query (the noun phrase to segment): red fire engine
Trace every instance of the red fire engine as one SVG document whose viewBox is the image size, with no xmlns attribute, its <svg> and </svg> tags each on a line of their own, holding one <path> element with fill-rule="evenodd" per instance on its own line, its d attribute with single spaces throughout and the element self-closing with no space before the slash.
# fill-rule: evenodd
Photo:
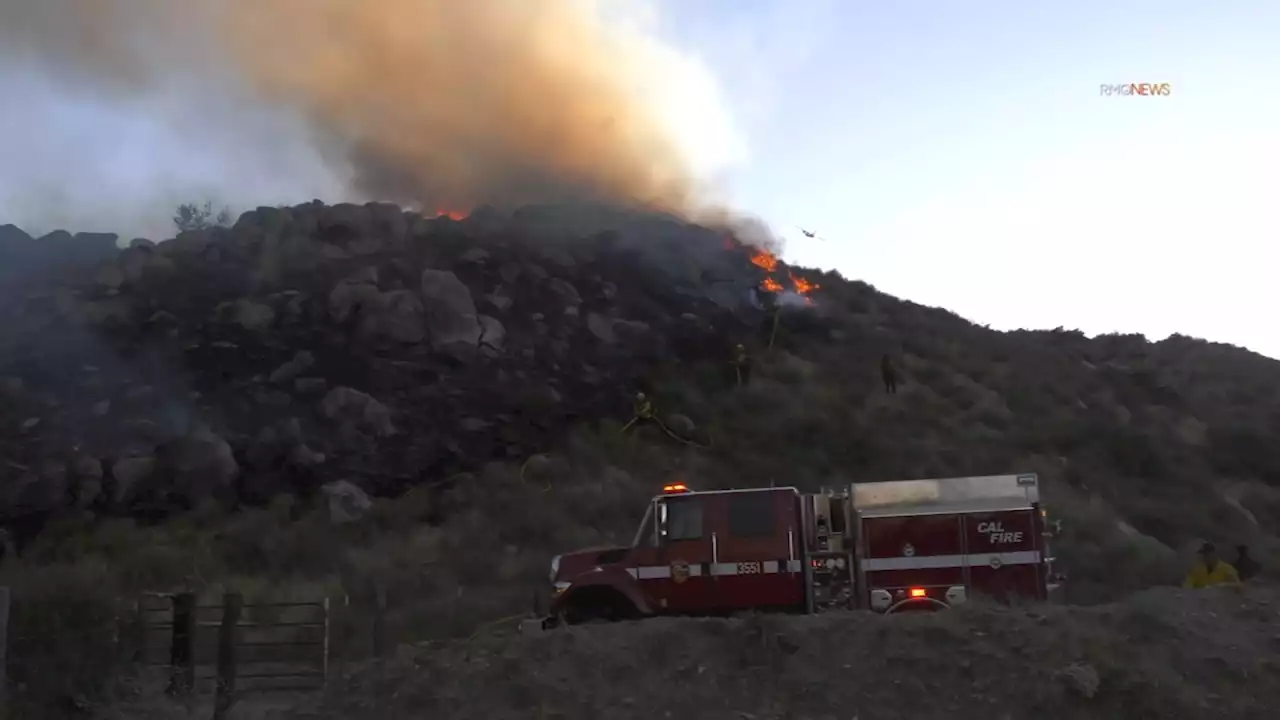
<svg viewBox="0 0 1280 720">
<path fill-rule="evenodd" d="M 651 503 L 630 547 L 594 548 L 558 556 L 551 563 L 551 613 L 542 626 L 600 619 L 619 619 L 664 614 L 720 614 L 743 610 L 818 611 L 836 608 L 862 608 L 880 612 L 945 608 L 964 602 L 976 593 L 1003 600 L 1019 597 L 1044 601 L 1061 576 L 1053 574 L 1049 540 L 1053 534 L 1040 501 L 1037 475 L 1025 474 L 859 483 L 840 490 L 805 494 L 791 487 L 694 492 L 682 484 L 668 485 Z"/>
</svg>

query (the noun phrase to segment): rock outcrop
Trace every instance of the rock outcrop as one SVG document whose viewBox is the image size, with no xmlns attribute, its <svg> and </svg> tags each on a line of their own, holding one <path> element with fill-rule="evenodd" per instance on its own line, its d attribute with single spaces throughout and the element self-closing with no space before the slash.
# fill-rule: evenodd
<svg viewBox="0 0 1280 720">
<path fill-rule="evenodd" d="M 658 364 L 723 352 L 730 335 L 761 325 L 764 311 L 747 300 L 763 276 L 742 247 L 711 230 L 652 216 L 608 212 L 585 222 L 579 209 L 526 209 L 509 216 L 483 208 L 464 221 L 426 218 L 387 204 L 325 206 L 317 202 L 289 208 L 261 208 L 242 214 L 232 227 L 190 231 L 158 244 L 138 238 L 119 250 L 115 236 L 54 233 L 37 241 L 11 225 L 0 227 L 0 265 L 48 270 L 3 312 L 0 366 L 0 519 L 52 513 L 74 507 L 109 512 L 166 512 L 216 497 L 258 503 L 278 492 L 309 492 L 327 483 L 347 482 L 375 495 L 438 480 L 496 459 L 521 458 L 547 450 L 569 422 L 625 414 L 631 390 Z"/>
</svg>

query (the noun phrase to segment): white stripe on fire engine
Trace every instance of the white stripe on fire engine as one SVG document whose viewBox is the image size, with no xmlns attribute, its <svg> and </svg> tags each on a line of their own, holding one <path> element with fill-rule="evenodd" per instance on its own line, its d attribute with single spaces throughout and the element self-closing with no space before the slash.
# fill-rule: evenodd
<svg viewBox="0 0 1280 720">
<path fill-rule="evenodd" d="M 710 566 L 710 576 L 729 576 L 763 574 L 776 574 L 780 572 L 800 572 L 803 564 L 797 560 L 786 562 L 772 561 L 733 563 L 717 563 Z M 628 569 L 628 573 L 640 580 L 665 579 L 671 577 L 671 568 L 667 566 L 642 566 Z M 689 564 L 689 577 L 699 577 L 703 574 L 701 564 Z"/>
<path fill-rule="evenodd" d="M 984 553 L 965 555 L 949 555 L 882 558 L 867 558 L 862 561 L 864 570 L 869 572 L 876 571 L 951 568 L 958 567 L 996 567 L 1012 565 L 1040 564 L 1042 554 L 1038 551 L 1019 551 L 1004 553 Z"/>
</svg>

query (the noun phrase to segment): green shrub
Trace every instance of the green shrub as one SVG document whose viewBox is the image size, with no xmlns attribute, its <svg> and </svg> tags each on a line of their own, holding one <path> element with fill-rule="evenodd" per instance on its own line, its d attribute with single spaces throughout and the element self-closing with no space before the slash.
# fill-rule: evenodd
<svg viewBox="0 0 1280 720">
<path fill-rule="evenodd" d="M 132 662 L 138 645 L 131 643 L 127 625 L 133 615 L 131 599 L 119 590 L 116 573 L 104 563 L 92 561 L 41 568 L 12 564 L 5 568 L 0 581 L 12 588 L 7 666 L 12 697 L 19 718 L 65 718 L 74 708 L 95 707 L 119 697 L 136 668 Z"/>
</svg>

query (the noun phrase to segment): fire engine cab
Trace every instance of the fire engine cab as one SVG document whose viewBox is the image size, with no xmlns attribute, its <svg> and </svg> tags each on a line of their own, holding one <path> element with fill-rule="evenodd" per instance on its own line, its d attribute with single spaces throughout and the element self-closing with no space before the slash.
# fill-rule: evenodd
<svg viewBox="0 0 1280 720">
<path fill-rule="evenodd" d="M 1040 503 L 1038 476 L 1024 474 L 858 483 L 836 491 L 801 493 L 793 486 L 696 492 L 682 484 L 671 484 L 653 498 L 630 546 L 592 549 L 556 556 L 551 563 L 551 613 L 542 626 L 667 614 L 722 614 L 746 610 L 808 612 L 861 608 L 884 613 L 951 607 L 979 593 L 1002 601 L 1018 597 L 1044 601 L 1061 577 L 1053 573 L 1049 541 L 1054 532 Z"/>
</svg>

